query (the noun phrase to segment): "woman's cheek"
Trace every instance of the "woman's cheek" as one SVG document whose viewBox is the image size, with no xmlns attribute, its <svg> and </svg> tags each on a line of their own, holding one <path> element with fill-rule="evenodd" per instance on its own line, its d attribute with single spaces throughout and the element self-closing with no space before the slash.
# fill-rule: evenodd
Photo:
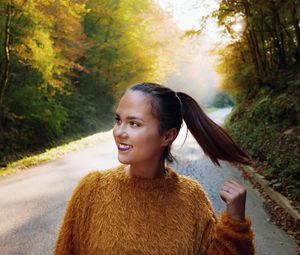
<svg viewBox="0 0 300 255">
<path fill-rule="evenodd" d="M 149 148 L 153 148 L 153 149 L 157 150 L 160 142 L 160 138 L 157 134 L 152 132 L 153 133 L 148 133 L 148 135 L 144 137 L 144 142 Z"/>
</svg>

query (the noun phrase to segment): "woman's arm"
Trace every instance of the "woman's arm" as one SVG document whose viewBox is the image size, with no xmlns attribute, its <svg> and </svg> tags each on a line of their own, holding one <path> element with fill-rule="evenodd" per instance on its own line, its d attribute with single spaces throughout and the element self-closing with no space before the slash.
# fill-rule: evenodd
<svg viewBox="0 0 300 255">
<path fill-rule="evenodd" d="M 252 223 L 250 218 L 246 217 L 238 219 L 238 217 L 232 217 L 228 212 L 232 212 L 232 207 L 224 211 L 217 217 L 209 200 L 207 194 L 200 185 L 197 189 L 197 197 L 198 203 L 196 215 L 197 219 L 196 221 L 197 229 L 197 250 L 199 255 L 255 255 L 255 247 L 253 242 L 255 234 L 251 228 Z"/>
<path fill-rule="evenodd" d="M 89 200 L 93 186 L 91 180 L 94 173 L 92 172 L 83 177 L 79 182 L 75 188 L 71 197 L 67 205 L 62 224 L 61 224 L 54 249 L 53 251 L 53 255 L 73 255 L 80 254 L 81 247 L 80 242 L 82 233 L 87 226 L 88 225 L 85 221 L 87 214 L 87 209 L 90 208 Z"/>
<path fill-rule="evenodd" d="M 216 216 L 212 216 L 210 220 L 207 221 L 201 244 L 201 249 L 199 254 L 204 255 L 255 255 L 255 248 L 253 242 L 254 237 L 254 233 L 251 229 L 251 222 L 250 218 L 246 218 L 242 221 L 237 220 L 230 218 L 225 210 L 220 215 L 218 219 L 216 219 Z"/>
</svg>

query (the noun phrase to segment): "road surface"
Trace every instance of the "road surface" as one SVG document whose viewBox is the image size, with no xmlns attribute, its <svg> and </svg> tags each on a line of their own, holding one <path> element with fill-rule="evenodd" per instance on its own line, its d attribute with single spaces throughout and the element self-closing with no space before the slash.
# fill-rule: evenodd
<svg viewBox="0 0 300 255">
<path fill-rule="evenodd" d="M 55 242 L 56 237 L 65 209 L 66 204 L 71 195 L 73 189 L 81 177 L 93 170 L 101 170 L 120 164 L 117 160 L 117 149 L 112 138 L 102 142 L 95 146 L 71 153 L 59 159 L 10 175 L 0 178 L 0 255 L 50 255 Z M 209 196 L 217 213 L 225 209 L 225 205 L 219 196 L 219 191 L 224 181 L 231 178 L 235 179 L 247 188 L 246 216 L 251 216 L 255 233 L 255 243 L 258 255 L 292 255 L 297 254 L 295 250 L 296 244 L 292 238 L 272 223 L 268 221 L 269 217 L 264 208 L 263 200 L 258 191 L 254 190 L 249 182 L 244 180 L 238 171 L 224 161 L 221 168 L 216 167 L 206 158 L 198 145 L 190 135 L 181 148 L 186 129 L 183 127 L 173 146 L 174 154 L 179 162 L 173 165 L 180 174 L 187 175 L 197 180 L 203 185 Z M 220 110 L 209 115 L 216 123 L 221 124 L 231 108 Z"/>
</svg>

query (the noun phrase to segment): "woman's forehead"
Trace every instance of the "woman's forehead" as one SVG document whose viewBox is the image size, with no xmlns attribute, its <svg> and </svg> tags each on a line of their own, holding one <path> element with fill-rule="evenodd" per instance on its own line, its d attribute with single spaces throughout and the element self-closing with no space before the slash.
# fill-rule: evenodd
<svg viewBox="0 0 300 255">
<path fill-rule="evenodd" d="M 151 97 L 143 92 L 139 91 L 134 91 L 128 90 L 122 97 L 119 102 L 118 106 L 116 110 L 116 113 L 123 113 L 127 112 L 139 114 L 144 115 L 152 114 L 152 110 L 151 112 L 152 106 L 151 101 Z"/>
</svg>

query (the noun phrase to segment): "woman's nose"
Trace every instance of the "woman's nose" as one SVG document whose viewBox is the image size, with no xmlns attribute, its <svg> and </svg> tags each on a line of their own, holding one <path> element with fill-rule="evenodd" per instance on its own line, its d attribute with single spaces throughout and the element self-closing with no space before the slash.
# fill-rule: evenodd
<svg viewBox="0 0 300 255">
<path fill-rule="evenodd" d="M 127 137 L 128 135 L 126 131 L 126 129 L 124 125 L 117 125 L 116 123 L 114 130 L 114 132 L 115 136 L 120 137 Z"/>
</svg>

